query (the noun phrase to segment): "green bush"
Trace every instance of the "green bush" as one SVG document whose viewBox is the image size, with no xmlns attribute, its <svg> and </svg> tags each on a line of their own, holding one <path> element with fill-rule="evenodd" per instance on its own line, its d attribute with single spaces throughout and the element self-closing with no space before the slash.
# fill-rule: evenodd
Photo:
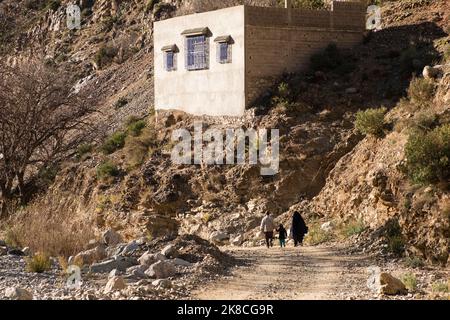
<svg viewBox="0 0 450 320">
<path fill-rule="evenodd" d="M 449 283 L 441 282 L 436 282 L 432 284 L 432 290 L 433 292 L 442 293 L 446 293 L 450 292 Z"/>
<path fill-rule="evenodd" d="M 411 82 L 408 91 L 408 96 L 412 104 L 414 104 L 417 108 L 421 108 L 429 106 L 432 102 L 435 94 L 436 87 L 433 81 L 429 79 L 421 78 L 414 78 Z"/>
<path fill-rule="evenodd" d="M 423 260 L 421 258 L 417 257 L 408 257 L 405 259 L 405 263 L 407 267 L 414 268 L 422 268 L 425 264 Z"/>
<path fill-rule="evenodd" d="M 42 273 L 51 269 L 51 261 L 50 259 L 47 255 L 39 253 L 27 259 L 26 260 L 26 269 L 28 272 L 41 273 Z"/>
<path fill-rule="evenodd" d="M 127 130 L 131 135 L 135 137 L 140 136 L 143 130 L 146 126 L 147 124 L 145 120 L 137 120 L 139 121 L 132 122 L 132 123 L 128 125 Z"/>
<path fill-rule="evenodd" d="M 412 292 L 416 291 L 417 287 L 417 280 L 416 276 L 412 273 L 407 273 L 403 275 L 401 279 L 407 289 Z"/>
<path fill-rule="evenodd" d="M 84 156 L 92 152 L 94 149 L 93 145 L 88 143 L 83 143 L 77 148 L 77 152 L 76 155 L 77 159 L 80 159 Z"/>
<path fill-rule="evenodd" d="M 344 236 L 349 237 L 359 234 L 363 232 L 367 229 L 363 221 L 361 220 L 357 220 L 359 221 L 354 221 L 347 224 L 343 227 Z"/>
<path fill-rule="evenodd" d="M 385 236 L 387 241 L 388 249 L 390 252 L 398 256 L 400 256 L 404 253 L 405 249 L 405 241 L 403 237 L 400 225 L 398 221 L 399 220 L 391 220 L 386 223 L 386 225 Z"/>
<path fill-rule="evenodd" d="M 94 61 L 98 67 L 98 68 L 102 69 L 103 68 L 112 62 L 118 51 L 116 47 L 110 46 L 101 46 L 97 52 L 94 58 Z"/>
<path fill-rule="evenodd" d="M 322 230 L 320 224 L 313 224 L 309 229 L 308 233 L 305 238 L 305 243 L 309 245 L 318 245 L 332 240 L 333 238 L 333 234 L 324 230 Z"/>
<path fill-rule="evenodd" d="M 288 83 L 284 82 L 280 83 L 277 89 L 277 92 L 279 97 L 284 99 L 288 99 L 289 100 L 291 96 L 291 91 Z"/>
<path fill-rule="evenodd" d="M 123 148 L 125 144 L 125 140 L 127 135 L 123 132 L 117 132 L 113 134 L 105 141 L 105 142 L 101 148 L 103 152 L 104 153 L 108 155 L 114 153 L 114 152 Z"/>
<path fill-rule="evenodd" d="M 370 109 L 363 111 L 358 112 L 356 116 L 355 125 L 356 129 L 363 134 L 368 135 L 372 135 L 378 137 L 382 136 L 384 132 L 385 120 L 385 115 L 388 110 L 384 107 L 377 109 Z"/>
<path fill-rule="evenodd" d="M 102 180 L 111 177 L 115 177 L 119 175 L 120 174 L 120 170 L 118 169 L 116 165 L 109 161 L 107 161 L 100 164 L 97 168 L 97 177 Z"/>
<path fill-rule="evenodd" d="M 45 185 L 49 185 L 54 182 L 57 175 L 60 169 L 58 165 L 54 164 L 50 164 L 50 165 L 42 167 L 39 171 L 37 176 L 39 181 Z"/>
<path fill-rule="evenodd" d="M 418 112 L 410 121 L 409 127 L 412 129 L 426 131 L 431 129 L 436 123 L 438 119 L 437 115 L 429 112 Z"/>
<path fill-rule="evenodd" d="M 128 100 L 124 97 L 120 97 L 122 98 L 119 98 L 117 102 L 116 102 L 114 106 L 116 108 L 114 109 L 119 109 L 127 105 L 128 104 Z"/>
<path fill-rule="evenodd" d="M 404 169 L 412 182 L 419 184 L 426 184 L 435 183 L 441 181 L 447 181 L 450 177 L 450 123 L 439 127 L 430 132 L 416 131 L 411 134 L 405 147 L 406 164 Z"/>
</svg>

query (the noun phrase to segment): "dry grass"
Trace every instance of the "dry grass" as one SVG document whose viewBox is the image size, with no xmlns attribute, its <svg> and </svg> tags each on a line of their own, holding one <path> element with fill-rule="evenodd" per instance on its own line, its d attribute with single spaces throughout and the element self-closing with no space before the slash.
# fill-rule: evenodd
<svg viewBox="0 0 450 320">
<path fill-rule="evenodd" d="M 128 166 L 132 169 L 140 166 L 152 153 L 152 149 L 155 145 L 156 135 L 155 131 L 149 128 L 143 128 L 137 137 L 132 135 L 127 138 L 125 144 L 125 149 L 126 159 Z"/>
<path fill-rule="evenodd" d="M 49 203 L 43 203 L 38 201 L 36 205 L 32 205 L 25 210 L 16 214 L 7 223 L 6 239 L 9 244 L 15 247 L 29 247 L 32 252 L 38 252 L 43 255 L 58 257 L 56 256 L 68 257 L 76 254 L 84 249 L 90 240 L 95 237 L 92 223 L 86 221 L 82 222 L 76 221 L 74 213 L 70 210 L 62 210 L 57 206 L 56 201 Z"/>
<path fill-rule="evenodd" d="M 42 273 L 51 269 L 51 262 L 50 257 L 46 254 L 42 253 L 38 253 L 26 259 L 27 266 L 26 264 L 26 269 L 28 272 L 41 273 Z"/>
</svg>

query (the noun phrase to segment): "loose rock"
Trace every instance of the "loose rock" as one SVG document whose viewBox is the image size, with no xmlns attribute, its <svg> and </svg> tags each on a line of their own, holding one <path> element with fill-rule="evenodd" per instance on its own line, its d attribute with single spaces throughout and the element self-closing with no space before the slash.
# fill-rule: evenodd
<svg viewBox="0 0 450 320">
<path fill-rule="evenodd" d="M 158 261 L 150 266 L 148 270 L 145 272 L 147 276 L 151 277 L 149 278 L 164 279 L 173 276 L 177 273 L 176 272 L 174 265 L 168 262 L 164 261 Z"/>
<path fill-rule="evenodd" d="M 12 300 L 31 300 L 33 299 L 33 295 L 27 290 L 26 289 L 10 287 L 5 290 L 5 297 Z"/>
<path fill-rule="evenodd" d="M 162 254 L 168 258 L 174 258 L 178 257 L 178 253 L 177 250 L 174 245 L 171 244 L 162 249 L 161 254 Z"/>
<path fill-rule="evenodd" d="M 126 288 L 126 284 L 123 278 L 119 276 L 115 276 L 109 280 L 104 289 L 104 293 L 106 294 L 110 293 L 114 291 L 122 290 Z"/>
<path fill-rule="evenodd" d="M 162 288 L 166 288 L 168 289 L 172 287 L 172 284 L 170 280 L 166 279 L 159 279 L 152 282 L 152 284 L 153 286 Z"/>
<path fill-rule="evenodd" d="M 108 246 L 114 246 L 119 244 L 123 241 L 121 236 L 118 233 L 111 229 L 110 229 L 103 233 L 102 238 L 103 242 Z"/>
<path fill-rule="evenodd" d="M 179 258 L 176 258 L 169 261 L 171 262 L 175 265 L 187 267 L 191 267 L 193 264 L 189 262 Z"/>
</svg>

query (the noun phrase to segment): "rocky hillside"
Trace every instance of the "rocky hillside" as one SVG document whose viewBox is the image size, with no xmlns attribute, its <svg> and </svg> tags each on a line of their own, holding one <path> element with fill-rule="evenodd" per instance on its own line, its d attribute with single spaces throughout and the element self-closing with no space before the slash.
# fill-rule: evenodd
<svg viewBox="0 0 450 320">
<path fill-rule="evenodd" d="M 87 234 L 86 238 L 99 236 L 103 230 L 114 229 L 129 241 L 140 237 L 155 238 L 169 234 L 186 233 L 217 241 L 253 245 L 255 230 L 266 210 L 286 219 L 295 208 L 308 212 L 310 221 L 331 222 L 336 225 L 359 221 L 372 232 L 379 230 L 389 221 L 398 221 L 402 243 L 410 254 L 436 263 L 447 264 L 449 249 L 449 192 L 445 184 L 415 186 L 399 168 L 405 159 L 405 148 L 414 123 L 424 114 L 432 113 L 435 117 L 429 126 L 430 130 L 448 123 L 450 77 L 448 66 L 438 67 L 435 74 L 427 76 L 435 88 L 426 109 L 410 107 L 414 104 L 408 90 L 414 75 L 421 77 L 425 66 L 450 62 L 443 57 L 449 42 L 450 8 L 446 0 L 387 1 L 383 6 L 383 30 L 368 34 L 362 44 L 350 52 L 331 50 L 319 54 L 317 61 L 334 61 L 332 65 L 316 63 L 305 73 L 286 75 L 265 94 L 260 103 L 243 118 L 200 119 L 181 113 L 153 113 L 152 22 L 170 16 L 214 8 L 220 5 L 193 1 L 79 1 L 83 14 L 83 30 L 69 31 L 64 26 L 64 6 L 68 1 L 22 1 L 2 0 L 0 4 L 0 13 L 4 26 L 0 34 L 2 57 L 12 63 L 38 55 L 48 63 L 73 70 L 79 79 L 74 88 L 93 87 L 100 100 L 95 139 L 80 147 L 71 159 L 61 163 L 47 188 L 40 188 L 29 205 L 13 216 L 5 231 L 6 236 L 20 246 L 29 246 L 33 251 L 46 250 L 48 242 L 36 236 L 48 228 L 48 221 L 54 221 L 55 233 Z M 170 161 L 171 133 L 176 128 L 192 128 L 195 120 L 202 120 L 205 128 L 280 128 L 280 174 L 270 178 L 261 177 L 259 166 L 177 166 Z M 383 137 L 365 136 L 355 129 L 354 123 L 358 110 L 387 107 L 386 124 Z M 67 256 L 86 248 L 89 239 L 81 239 Z M 54 216 L 67 211 L 70 217 L 62 225 Z M 220 6 L 233 5 L 239 1 L 224 1 Z M 36 218 L 47 212 L 47 220 Z M 59 254 L 57 245 L 51 254 Z"/>
</svg>

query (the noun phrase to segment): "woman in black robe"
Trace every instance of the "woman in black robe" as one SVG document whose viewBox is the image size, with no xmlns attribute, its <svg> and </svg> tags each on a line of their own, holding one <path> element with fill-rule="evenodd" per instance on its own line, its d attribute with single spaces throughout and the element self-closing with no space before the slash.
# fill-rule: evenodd
<svg viewBox="0 0 450 320">
<path fill-rule="evenodd" d="M 291 237 L 292 237 L 294 241 L 294 245 L 296 248 L 299 244 L 302 245 L 305 234 L 308 232 L 308 228 L 304 220 L 298 211 L 295 211 L 292 220 L 291 233 Z"/>
</svg>

